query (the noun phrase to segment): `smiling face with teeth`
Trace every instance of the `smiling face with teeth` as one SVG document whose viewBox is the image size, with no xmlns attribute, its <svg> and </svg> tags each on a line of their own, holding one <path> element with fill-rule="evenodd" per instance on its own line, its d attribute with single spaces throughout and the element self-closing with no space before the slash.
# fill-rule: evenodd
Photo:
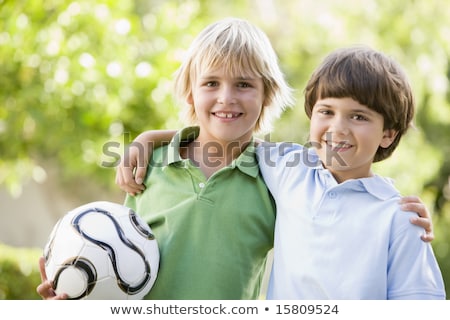
<svg viewBox="0 0 450 320">
<path fill-rule="evenodd" d="M 315 149 L 323 164 L 334 175 L 338 182 L 371 176 L 371 166 L 376 153 L 379 147 L 388 148 L 397 134 L 395 130 L 384 130 L 384 120 L 382 115 L 351 98 L 327 98 L 317 100 L 312 110 L 310 129 L 310 142 Z"/>
<path fill-rule="evenodd" d="M 245 75 L 233 75 L 223 69 L 219 68 L 214 70 L 209 70 L 199 75 L 195 80 L 192 86 L 192 93 L 187 99 L 187 103 L 193 104 L 200 129 L 200 133 L 197 139 L 199 142 L 216 141 L 222 144 L 226 147 L 229 142 L 245 144 L 249 142 L 253 134 L 257 122 L 261 114 L 265 98 L 264 91 L 264 85 L 261 77 Z"/>
</svg>

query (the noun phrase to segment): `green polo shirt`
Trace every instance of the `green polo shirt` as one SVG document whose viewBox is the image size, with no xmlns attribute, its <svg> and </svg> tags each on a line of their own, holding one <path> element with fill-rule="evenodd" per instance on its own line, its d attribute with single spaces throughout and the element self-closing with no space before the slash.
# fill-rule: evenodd
<svg viewBox="0 0 450 320">
<path fill-rule="evenodd" d="M 177 133 L 169 145 L 154 150 L 145 181 L 146 191 L 136 197 L 128 196 L 124 204 L 132 208 L 148 222 L 157 239 L 160 251 L 160 266 L 156 282 L 146 299 L 182 299 L 186 300 L 201 299 L 258 299 L 268 251 L 272 248 L 275 217 L 275 204 L 260 174 L 252 142 L 246 149 L 230 166 L 220 169 L 207 180 L 201 171 L 188 159 L 181 159 L 179 152 L 180 141 L 193 141 L 198 135 L 199 127 L 188 127 Z"/>
</svg>

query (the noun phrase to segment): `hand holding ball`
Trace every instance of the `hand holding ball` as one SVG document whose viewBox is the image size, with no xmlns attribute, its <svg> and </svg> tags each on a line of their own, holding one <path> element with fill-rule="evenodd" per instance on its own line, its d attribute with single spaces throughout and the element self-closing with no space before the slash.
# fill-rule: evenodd
<svg viewBox="0 0 450 320">
<path fill-rule="evenodd" d="M 142 299 L 151 289 L 156 279 L 159 266 L 159 252 L 157 242 L 149 226 L 131 209 L 119 204 L 105 201 L 99 201 L 83 205 L 69 212 L 59 220 L 52 231 L 44 250 L 45 268 L 48 279 L 53 281 L 53 285 L 56 293 L 66 293 L 70 299 Z"/>
</svg>

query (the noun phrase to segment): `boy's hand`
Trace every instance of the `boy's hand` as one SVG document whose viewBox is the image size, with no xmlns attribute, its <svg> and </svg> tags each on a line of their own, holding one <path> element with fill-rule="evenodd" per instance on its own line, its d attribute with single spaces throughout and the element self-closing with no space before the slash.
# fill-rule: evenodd
<svg viewBox="0 0 450 320">
<path fill-rule="evenodd" d="M 40 257 L 39 260 L 39 268 L 41 276 L 41 284 L 39 284 L 36 290 L 37 292 L 43 299 L 48 300 L 62 300 L 67 299 L 67 295 L 65 294 L 61 294 L 57 295 L 53 289 L 52 284 L 52 282 L 48 280 L 46 275 L 45 268 L 45 261 L 44 257 Z"/>
<path fill-rule="evenodd" d="M 155 148 L 160 147 L 169 143 L 176 132 L 176 130 L 149 130 L 138 135 L 126 150 L 117 169 L 115 183 L 123 190 L 133 196 L 142 193 L 145 189 L 143 182 L 146 176 L 149 160 Z"/>
<path fill-rule="evenodd" d="M 419 217 L 415 217 L 411 219 L 411 223 L 412 223 L 425 229 L 425 234 L 422 235 L 421 238 L 424 242 L 430 242 L 434 239 L 433 226 L 431 217 L 430 213 L 425 205 L 418 196 L 407 196 L 400 199 L 401 209 L 405 211 L 412 211 L 418 213 Z"/>
<path fill-rule="evenodd" d="M 134 142 L 127 148 L 117 168 L 115 182 L 121 189 L 133 196 L 139 194 L 145 190 L 145 186 L 143 183 L 146 173 L 149 155 L 141 145 Z"/>
</svg>

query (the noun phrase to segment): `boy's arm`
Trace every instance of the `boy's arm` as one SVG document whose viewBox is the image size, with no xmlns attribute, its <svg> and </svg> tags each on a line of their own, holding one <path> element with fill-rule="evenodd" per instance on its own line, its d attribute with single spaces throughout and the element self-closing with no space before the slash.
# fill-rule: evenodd
<svg viewBox="0 0 450 320">
<path fill-rule="evenodd" d="M 124 154 L 116 170 L 116 175 L 115 182 L 121 189 L 133 196 L 142 192 L 145 188 L 143 182 L 146 174 L 148 163 L 154 148 L 160 147 L 169 143 L 176 132 L 176 130 L 151 130 L 140 133 L 125 150 Z"/>
<path fill-rule="evenodd" d="M 120 188 L 133 196 L 142 192 L 146 188 L 143 184 L 151 154 L 153 149 L 169 143 L 175 134 L 177 130 L 150 130 L 144 132 L 137 136 L 133 142 L 126 150 L 117 168 L 115 181 Z M 425 205 L 419 197 L 413 196 L 402 197 L 402 210 L 417 212 L 420 217 L 412 218 L 411 223 L 424 228 L 425 232 L 421 237 L 424 242 L 430 242 L 434 239 L 433 226 L 430 213 Z M 256 143 L 261 144 L 260 140 Z"/>
<path fill-rule="evenodd" d="M 411 223 L 421 227 L 425 229 L 425 234 L 422 235 L 421 238 L 424 242 L 430 242 L 434 239 L 433 226 L 430 212 L 420 198 L 416 196 L 407 196 L 402 198 L 400 202 L 401 204 L 401 209 L 405 211 L 410 211 L 418 213 L 419 217 L 415 217 L 411 219 Z"/>
<path fill-rule="evenodd" d="M 416 214 L 397 212 L 393 217 L 391 223 L 387 266 L 387 300 L 393 299 L 412 300 L 445 299 L 445 292 L 442 274 L 430 243 L 426 243 L 419 239 L 422 232 L 421 227 L 408 227 L 408 220 Z"/>
</svg>

